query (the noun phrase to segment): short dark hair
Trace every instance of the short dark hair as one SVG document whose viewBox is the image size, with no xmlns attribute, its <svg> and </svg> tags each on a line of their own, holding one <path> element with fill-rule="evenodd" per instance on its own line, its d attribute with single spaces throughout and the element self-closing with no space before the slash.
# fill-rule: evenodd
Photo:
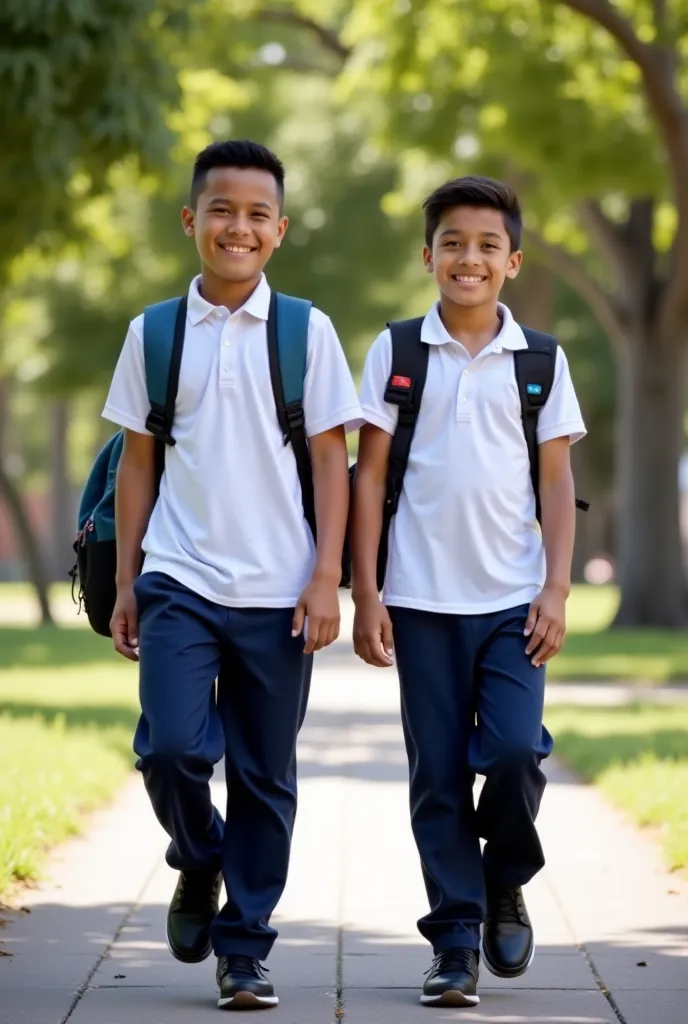
<svg viewBox="0 0 688 1024">
<path fill-rule="evenodd" d="M 190 206 L 195 209 L 199 197 L 205 186 L 208 174 L 213 168 L 250 168 L 268 171 L 276 180 L 281 209 L 284 198 L 284 168 L 281 162 L 273 152 L 261 144 L 248 140 L 227 140 L 212 143 L 196 156 L 193 170 L 190 194 Z"/>
<path fill-rule="evenodd" d="M 436 230 L 445 211 L 461 206 L 486 207 L 500 211 L 503 215 L 506 230 L 510 240 L 512 251 L 518 250 L 521 244 L 522 224 L 521 208 L 515 191 L 508 185 L 490 178 L 475 176 L 467 176 L 448 181 L 436 189 L 424 202 L 426 245 L 431 248 Z"/>
</svg>

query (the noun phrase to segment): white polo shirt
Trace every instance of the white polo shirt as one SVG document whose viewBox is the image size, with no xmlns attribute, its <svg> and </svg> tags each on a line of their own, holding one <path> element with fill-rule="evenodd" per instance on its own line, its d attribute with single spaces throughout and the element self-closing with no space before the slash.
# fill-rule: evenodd
<svg viewBox="0 0 688 1024">
<path fill-rule="evenodd" d="M 206 599 L 228 607 L 294 607 L 313 571 L 315 556 L 314 543 L 303 513 L 302 496 L 292 447 L 284 445 L 272 393 L 266 333 L 270 288 L 264 277 L 243 307 L 232 314 L 224 307 L 214 307 L 200 296 L 197 277 L 189 288 L 187 322 L 173 430 L 176 446 L 166 449 L 166 470 L 143 544 L 146 555 L 143 572 L 162 571 Z M 340 425 L 353 430 L 362 423 L 356 390 L 341 346 L 329 317 L 312 308 L 309 325 L 307 367 L 303 402 L 307 435 L 311 437 Z M 145 434 L 149 403 L 146 390 L 142 339 L 143 315 L 132 321 L 117 365 L 103 415 L 117 425 Z"/>
<path fill-rule="evenodd" d="M 428 373 L 397 514 L 392 520 L 384 598 L 387 605 L 452 614 L 482 614 L 507 609 L 534 599 L 545 580 L 544 548 L 537 520 L 512 352 L 527 347 L 526 339 L 507 308 L 500 304 L 502 327 L 498 336 L 474 358 L 446 330 L 435 305 L 423 321 L 422 340 L 430 345 Z M 538 442 L 568 435 L 572 443 L 586 434 L 564 352 L 558 348 L 553 387 L 539 417 Z M 383 397 L 391 371 L 391 337 L 387 329 L 374 342 L 366 361 L 360 394 L 365 421 L 393 434 L 397 423 L 399 407 L 385 402 Z"/>
</svg>

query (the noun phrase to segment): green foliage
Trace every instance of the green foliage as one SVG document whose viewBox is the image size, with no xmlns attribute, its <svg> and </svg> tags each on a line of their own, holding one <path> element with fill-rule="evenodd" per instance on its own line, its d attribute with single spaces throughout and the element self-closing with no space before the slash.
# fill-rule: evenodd
<svg viewBox="0 0 688 1024">
<path fill-rule="evenodd" d="M 184 5 L 176 0 L 5 0 L 0 11 L 0 119 L 3 125 L 3 145 L 0 160 L 0 278 L 14 256 L 45 233 L 68 227 L 73 203 L 83 193 L 103 186 L 110 163 L 128 153 L 136 153 L 145 163 L 159 161 L 170 138 L 161 115 L 161 101 L 173 102 L 177 94 L 175 65 L 172 56 L 175 32 L 184 26 Z"/>
</svg>

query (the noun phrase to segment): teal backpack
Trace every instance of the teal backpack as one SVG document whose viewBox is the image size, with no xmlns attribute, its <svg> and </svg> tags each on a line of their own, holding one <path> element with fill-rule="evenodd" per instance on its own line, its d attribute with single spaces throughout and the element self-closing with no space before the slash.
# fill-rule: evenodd
<svg viewBox="0 0 688 1024">
<path fill-rule="evenodd" d="M 123 434 L 121 430 L 109 440 L 97 456 L 85 485 L 78 514 L 78 535 L 74 547 L 78 560 L 70 573 L 74 585 L 79 584 L 78 604 L 84 606 L 91 626 L 99 635 L 110 636 L 110 622 L 116 598 L 116 560 L 115 493 L 117 470 L 123 447 Z M 311 305 L 309 301 L 272 292 L 267 323 L 269 365 L 277 418 L 286 444 L 292 445 L 302 490 L 304 514 L 315 539 L 316 533 L 312 476 L 302 401 L 307 358 L 308 327 Z M 166 447 L 174 447 L 173 423 L 186 325 L 187 299 L 183 297 L 168 300 L 146 308 L 143 323 L 143 340 L 146 386 L 151 408 L 145 426 L 156 439 L 156 493 L 164 470 Z"/>
</svg>

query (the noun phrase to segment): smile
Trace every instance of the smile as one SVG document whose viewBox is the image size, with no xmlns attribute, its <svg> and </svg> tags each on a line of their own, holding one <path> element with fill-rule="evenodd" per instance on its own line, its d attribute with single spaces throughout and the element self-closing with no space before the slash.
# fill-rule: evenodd
<svg viewBox="0 0 688 1024">
<path fill-rule="evenodd" d="M 487 277 L 472 275 L 452 275 L 452 279 L 463 284 L 478 284 L 485 281 Z"/>
<path fill-rule="evenodd" d="M 218 243 L 219 247 L 226 252 L 237 255 L 247 255 L 256 250 L 255 247 L 228 244 Z"/>
</svg>

